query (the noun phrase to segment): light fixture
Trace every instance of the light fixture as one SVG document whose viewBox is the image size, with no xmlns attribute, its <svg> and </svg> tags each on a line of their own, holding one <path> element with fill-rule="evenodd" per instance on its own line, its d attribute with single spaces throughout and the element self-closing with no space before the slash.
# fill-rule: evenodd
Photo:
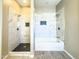
<svg viewBox="0 0 79 59">
<path fill-rule="evenodd" d="M 25 0 L 22 1 L 23 3 L 27 3 L 27 1 Z"/>
</svg>

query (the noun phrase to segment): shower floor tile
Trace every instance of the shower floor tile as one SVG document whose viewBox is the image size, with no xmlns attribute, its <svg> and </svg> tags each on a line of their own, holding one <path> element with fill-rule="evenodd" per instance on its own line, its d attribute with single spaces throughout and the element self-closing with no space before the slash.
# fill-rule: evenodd
<svg viewBox="0 0 79 59">
<path fill-rule="evenodd" d="M 30 51 L 30 43 L 22 43 L 18 45 L 13 51 L 14 52 L 21 52 L 26 51 Z"/>
</svg>

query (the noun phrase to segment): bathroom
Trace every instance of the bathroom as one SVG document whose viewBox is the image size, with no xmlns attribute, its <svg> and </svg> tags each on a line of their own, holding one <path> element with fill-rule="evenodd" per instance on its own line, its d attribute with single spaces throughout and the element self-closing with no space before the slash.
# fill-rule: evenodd
<svg viewBox="0 0 79 59">
<path fill-rule="evenodd" d="M 0 59 L 32 59 L 30 58 L 37 59 L 79 59 L 79 47 L 76 45 L 79 45 L 79 0 L 0 0 L 0 32 Z M 31 56 L 30 53 L 33 53 Z"/>
<path fill-rule="evenodd" d="M 22 0 L 21 1 L 15 0 L 13 0 L 9 3 L 11 3 L 9 7 L 9 18 L 8 23 L 9 21 L 8 28 L 9 26 L 8 31 L 9 35 L 8 38 L 9 36 L 8 42 L 8 46 L 9 50 L 7 51 L 12 52 L 24 52 L 39 51 L 64 51 L 64 32 L 65 26 L 64 11 L 64 7 L 61 8 L 57 10 L 57 5 L 62 1 L 60 0 L 50 2 L 52 1 L 50 0 L 43 1 L 41 0 L 36 0 L 30 1 L 32 0 L 27 0 L 28 2 L 29 3 L 22 4 Z"/>
</svg>

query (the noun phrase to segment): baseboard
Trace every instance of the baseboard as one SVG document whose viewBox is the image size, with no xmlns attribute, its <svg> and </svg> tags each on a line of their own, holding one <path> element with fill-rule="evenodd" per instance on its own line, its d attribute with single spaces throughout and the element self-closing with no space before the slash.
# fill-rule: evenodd
<svg viewBox="0 0 79 59">
<path fill-rule="evenodd" d="M 10 55 L 8 53 L 3 59 L 8 59 L 6 58 Z"/>
<path fill-rule="evenodd" d="M 72 58 L 70 59 L 75 59 L 70 53 L 65 50 L 63 51 L 70 57 Z"/>
</svg>

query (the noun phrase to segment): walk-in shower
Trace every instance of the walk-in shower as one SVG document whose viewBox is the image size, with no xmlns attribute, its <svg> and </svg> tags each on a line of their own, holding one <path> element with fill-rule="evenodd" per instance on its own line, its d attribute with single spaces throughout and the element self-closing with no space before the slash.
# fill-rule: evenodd
<svg viewBox="0 0 79 59">
<path fill-rule="evenodd" d="M 31 46 L 29 45 L 31 45 L 30 42 L 31 41 L 30 36 L 30 28 L 31 14 L 31 8 L 30 4 L 31 6 L 30 2 L 32 1 L 28 0 L 28 2 L 25 2 L 29 4 L 22 4 L 24 3 L 20 0 L 12 0 L 11 3 L 12 3 L 9 7 L 9 14 L 8 27 L 8 38 L 9 36 L 8 40 L 8 44 L 9 52 L 30 52 L 31 47 L 30 49 Z M 21 2 L 21 6 L 20 4 Z"/>
</svg>

